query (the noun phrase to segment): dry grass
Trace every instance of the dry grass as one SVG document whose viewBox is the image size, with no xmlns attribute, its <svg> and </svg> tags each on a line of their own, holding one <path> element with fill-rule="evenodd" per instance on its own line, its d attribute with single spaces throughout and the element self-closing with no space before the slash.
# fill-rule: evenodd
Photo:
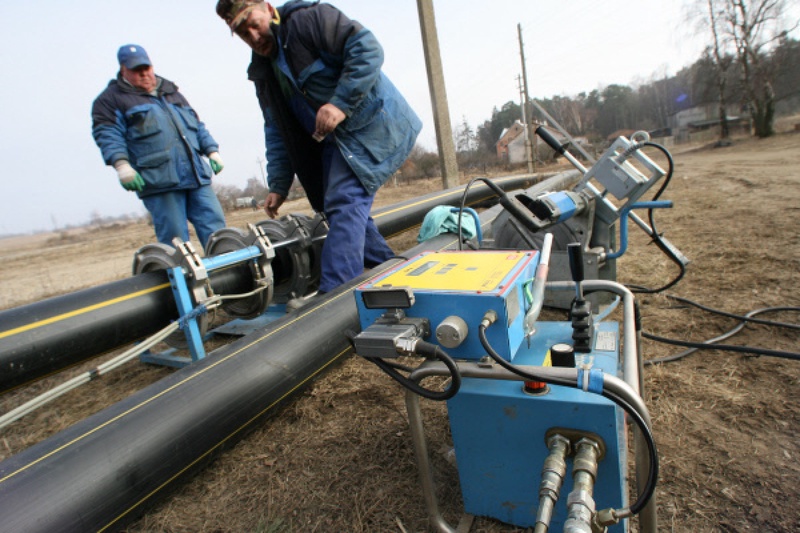
<svg viewBox="0 0 800 533">
<path fill-rule="evenodd" d="M 333 532 L 427 532 L 427 515 L 419 489 L 401 389 L 369 363 L 350 358 L 186 484 L 181 485 L 127 530 L 131 532 Z M 800 530 L 798 479 L 800 475 L 800 362 L 707 350 L 674 363 L 645 368 L 646 400 L 652 412 L 663 472 L 658 489 L 660 531 L 696 532 Z M 675 152 L 676 174 L 664 198 L 675 201 L 675 209 L 658 212 L 658 228 L 692 260 L 685 277 L 671 292 L 736 314 L 767 306 L 800 305 L 798 235 L 800 135 L 785 134 L 766 141 L 744 140 L 729 148 Z M 49 247 L 39 242 L 0 244 L 1 306 L 9 307 L 127 276 L 133 250 L 152 241 L 151 227 L 134 226 L 50 237 Z M 99 380 L 22 420 L 0 435 L 0 457 L 7 457 L 171 372 L 134 363 L 115 375 Z M 661 295 L 640 296 L 645 331 L 668 337 L 701 340 L 718 335 L 737 323 L 687 307 Z M 444 457 L 450 441 L 443 406 L 423 402 L 442 507 L 450 523 L 457 523 L 461 510 L 457 473 Z M 654 287 L 671 279 L 677 270 L 635 229 L 628 254 L 619 262 L 620 281 Z M 797 331 L 750 325 L 730 342 L 796 352 Z M 382 190 L 375 205 L 386 205 L 440 188 L 438 179 Z M 66 378 L 63 374 L 0 397 L 0 410 L 5 411 Z M 229 214 L 229 225 L 240 227 L 263 218 L 261 213 L 243 210 Z M 673 354 L 679 349 L 645 340 L 643 349 L 648 359 Z M 509 532 L 517 529 L 479 518 L 472 532 Z M 391 241 L 396 250 L 408 249 L 415 237 L 406 235 Z M 287 205 L 283 212 L 305 212 L 303 201 Z M 797 314 L 771 315 L 786 322 L 797 321 Z"/>
</svg>

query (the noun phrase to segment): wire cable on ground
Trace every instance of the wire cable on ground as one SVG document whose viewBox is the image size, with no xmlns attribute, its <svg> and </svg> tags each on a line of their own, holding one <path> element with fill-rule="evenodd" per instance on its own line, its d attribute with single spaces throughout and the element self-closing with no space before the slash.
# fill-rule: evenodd
<svg viewBox="0 0 800 533">
<path fill-rule="evenodd" d="M 0 417 L 0 429 L 4 428 L 10 424 L 61 396 L 74 389 L 112 371 L 138 356 L 165 339 L 179 328 L 179 323 L 175 321 L 141 343 L 108 361 L 61 384 L 12 410 Z"/>
<path fill-rule="evenodd" d="M 697 342 L 683 341 L 661 337 L 643 332 L 642 337 L 659 342 L 679 346 L 689 347 L 690 349 L 674 355 L 644 361 L 645 366 L 650 365 L 677 361 L 701 349 L 728 351 L 778 357 L 796 360 L 800 360 L 800 353 L 772 350 L 745 346 L 716 344 L 720 341 L 730 338 L 742 330 L 749 321 L 765 325 L 795 329 L 800 329 L 800 325 L 756 319 L 752 317 L 761 314 L 771 312 L 783 312 L 787 311 L 800 312 L 800 307 L 773 307 L 754 310 L 742 316 L 732 314 L 712 309 L 680 297 L 670 297 L 675 299 L 711 312 L 741 320 L 740 324 L 724 334 L 704 342 Z"/>
<path fill-rule="evenodd" d="M 168 337 L 177 330 L 184 327 L 188 316 L 194 317 L 218 306 L 220 302 L 227 300 L 246 298 L 263 291 L 267 287 L 259 287 L 248 293 L 210 297 L 204 304 L 199 305 L 185 316 L 178 319 L 145 340 L 119 355 L 102 364 L 71 379 L 38 396 L 18 407 L 0 416 L 0 430 L 19 419 L 72 390 L 120 367 L 131 360 L 139 356 Z"/>
</svg>

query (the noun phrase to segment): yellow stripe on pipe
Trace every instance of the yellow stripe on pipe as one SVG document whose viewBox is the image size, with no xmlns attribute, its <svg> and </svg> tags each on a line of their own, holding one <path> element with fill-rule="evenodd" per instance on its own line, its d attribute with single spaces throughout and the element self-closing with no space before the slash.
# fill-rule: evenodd
<svg viewBox="0 0 800 533">
<path fill-rule="evenodd" d="M 32 323 L 0 333 L 0 339 L 1 339 L 51 324 L 113 305 L 128 300 L 136 298 L 143 295 L 161 290 L 170 286 L 169 282 L 154 287 L 109 300 L 96 304 Z"/>
</svg>

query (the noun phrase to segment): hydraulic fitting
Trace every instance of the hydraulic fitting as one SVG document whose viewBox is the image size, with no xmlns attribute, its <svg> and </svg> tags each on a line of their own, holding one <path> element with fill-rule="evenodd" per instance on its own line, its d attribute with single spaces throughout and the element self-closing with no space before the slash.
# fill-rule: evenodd
<svg viewBox="0 0 800 533">
<path fill-rule="evenodd" d="M 583 438 L 575 445 L 576 453 L 573 463 L 573 489 L 568 496 L 567 505 L 567 518 L 564 525 L 564 533 L 601 533 L 603 529 L 598 530 L 594 520 L 595 504 L 593 497 L 593 490 L 597 472 L 598 458 L 600 454 L 600 446 L 593 439 Z"/>
<path fill-rule="evenodd" d="M 547 445 L 550 452 L 543 465 L 539 494 L 540 498 L 536 521 L 535 533 L 543 533 L 547 531 L 553 514 L 553 510 L 557 502 L 566 472 L 567 467 L 565 458 L 570 453 L 570 440 L 561 435 L 555 434 L 548 438 Z"/>
</svg>

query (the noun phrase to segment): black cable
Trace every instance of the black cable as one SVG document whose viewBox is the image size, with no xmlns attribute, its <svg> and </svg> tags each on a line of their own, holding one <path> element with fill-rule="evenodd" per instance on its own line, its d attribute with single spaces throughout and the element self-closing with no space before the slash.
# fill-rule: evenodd
<svg viewBox="0 0 800 533">
<path fill-rule="evenodd" d="M 674 161 L 669 151 L 662 145 L 647 140 L 643 145 L 653 147 L 661 151 L 667 159 L 668 163 L 668 169 L 663 182 L 660 188 L 654 195 L 652 199 L 653 201 L 657 200 L 668 186 L 672 178 L 674 170 Z M 651 213 L 652 209 L 650 209 Z"/>
<path fill-rule="evenodd" d="M 655 493 L 660 469 L 659 464 L 659 459 L 654 436 L 649 426 L 639 412 L 624 399 L 603 388 L 602 396 L 612 401 L 619 406 L 632 418 L 641 431 L 646 443 L 648 451 L 649 464 L 648 477 L 644 488 L 637 496 L 637 500 L 629 508 L 631 513 L 635 515 L 641 512 Z"/>
<path fill-rule="evenodd" d="M 747 346 L 702 343 L 665 338 L 643 332 L 642 336 L 647 339 L 672 345 L 703 349 L 727 351 L 731 351 L 741 353 L 750 353 L 756 355 L 761 355 L 778 357 L 795 360 L 800 360 L 800 353 L 782 351 L 758 348 Z"/>
<path fill-rule="evenodd" d="M 680 360 L 700 349 L 718 349 L 726 352 L 725 345 L 715 344 L 717 340 L 722 340 L 730 337 L 742 330 L 749 320 L 760 324 L 797 329 L 798 325 L 763 320 L 753 319 L 753 316 L 767 312 L 800 311 L 800 307 L 772 307 L 752 311 L 743 316 L 734 315 L 703 306 L 687 299 L 679 299 L 691 305 L 696 305 L 702 309 L 741 320 L 740 324 L 723 334 L 713 339 L 707 341 L 678 354 L 648 360 L 643 363 L 647 366 Z M 660 340 L 663 338 L 647 334 L 642 334 L 647 338 L 659 342 L 683 346 L 688 346 L 688 344 L 675 344 L 682 341 L 673 341 L 669 339 Z M 782 355 L 763 352 L 757 355 L 775 355 L 781 357 L 785 354 L 791 354 L 786 358 L 794 359 L 800 356 L 800 354 L 793 354 L 789 352 L 777 352 Z M 753 347 L 752 350 L 761 350 Z"/>
<path fill-rule="evenodd" d="M 458 249 L 459 251 L 462 250 L 462 239 L 463 237 L 461 216 L 465 208 L 468 191 L 477 178 L 472 178 L 468 183 L 463 191 L 459 206 L 458 218 L 457 227 Z"/>
<path fill-rule="evenodd" d="M 747 315 L 738 315 L 709 307 L 689 299 L 673 295 L 665 295 L 667 298 L 696 307 L 702 310 L 718 315 L 736 319 L 742 321 L 777 327 L 793 329 L 800 329 L 800 324 L 785 323 L 767 320 L 753 318 L 749 312 Z M 758 314 L 769 311 L 772 312 L 793 311 L 800 312 L 800 307 L 794 307 L 789 306 L 785 307 L 774 307 L 758 310 Z"/>
<path fill-rule="evenodd" d="M 463 234 L 462 229 L 462 215 L 466 206 L 466 200 L 470 187 L 477 181 L 483 181 L 498 197 L 502 197 L 506 194 L 502 189 L 488 179 L 483 177 L 473 177 L 464 188 L 459 206 L 457 229 L 458 241 L 458 250 L 461 251 L 462 249 Z"/>
<path fill-rule="evenodd" d="M 487 353 L 498 365 L 512 373 L 525 379 L 531 381 L 542 381 L 553 384 L 566 386 L 575 387 L 576 383 L 572 380 L 556 378 L 551 378 L 543 379 L 521 369 L 503 359 L 493 348 L 488 341 L 486 334 L 486 326 L 481 324 L 478 330 L 479 340 Z"/>
<path fill-rule="evenodd" d="M 385 363 L 390 367 L 397 370 L 401 370 L 404 372 L 410 373 L 414 371 L 414 369 L 415 368 L 404 365 L 398 363 L 394 363 L 388 360 L 384 360 Z"/>
<path fill-rule="evenodd" d="M 418 341 L 415 350 L 416 354 L 426 357 L 434 357 L 444 363 L 450 372 L 451 383 L 445 391 L 433 391 L 420 385 L 415 381 L 399 373 L 397 369 L 409 372 L 413 369 L 394 363 L 390 363 L 380 358 L 366 358 L 377 366 L 402 386 L 427 399 L 435 401 L 443 401 L 451 398 L 459 391 L 461 384 L 461 376 L 455 361 L 437 345 L 423 341 Z"/>
<path fill-rule="evenodd" d="M 657 483 L 659 471 L 659 465 L 657 449 L 654 437 L 650 428 L 642 415 L 623 398 L 603 388 L 601 395 L 613 402 L 625 411 L 634 421 L 641 430 L 647 445 L 650 464 L 647 481 L 644 490 L 639 494 L 635 503 L 629 507 L 632 514 L 637 514 L 643 509 L 654 494 Z M 572 380 L 538 376 L 525 371 L 506 361 L 493 349 L 486 336 L 487 326 L 482 323 L 478 330 L 479 339 L 487 354 L 499 365 L 505 369 L 525 379 L 533 381 L 541 381 L 552 384 L 567 386 L 574 388 L 578 387 L 577 383 Z"/>
</svg>

